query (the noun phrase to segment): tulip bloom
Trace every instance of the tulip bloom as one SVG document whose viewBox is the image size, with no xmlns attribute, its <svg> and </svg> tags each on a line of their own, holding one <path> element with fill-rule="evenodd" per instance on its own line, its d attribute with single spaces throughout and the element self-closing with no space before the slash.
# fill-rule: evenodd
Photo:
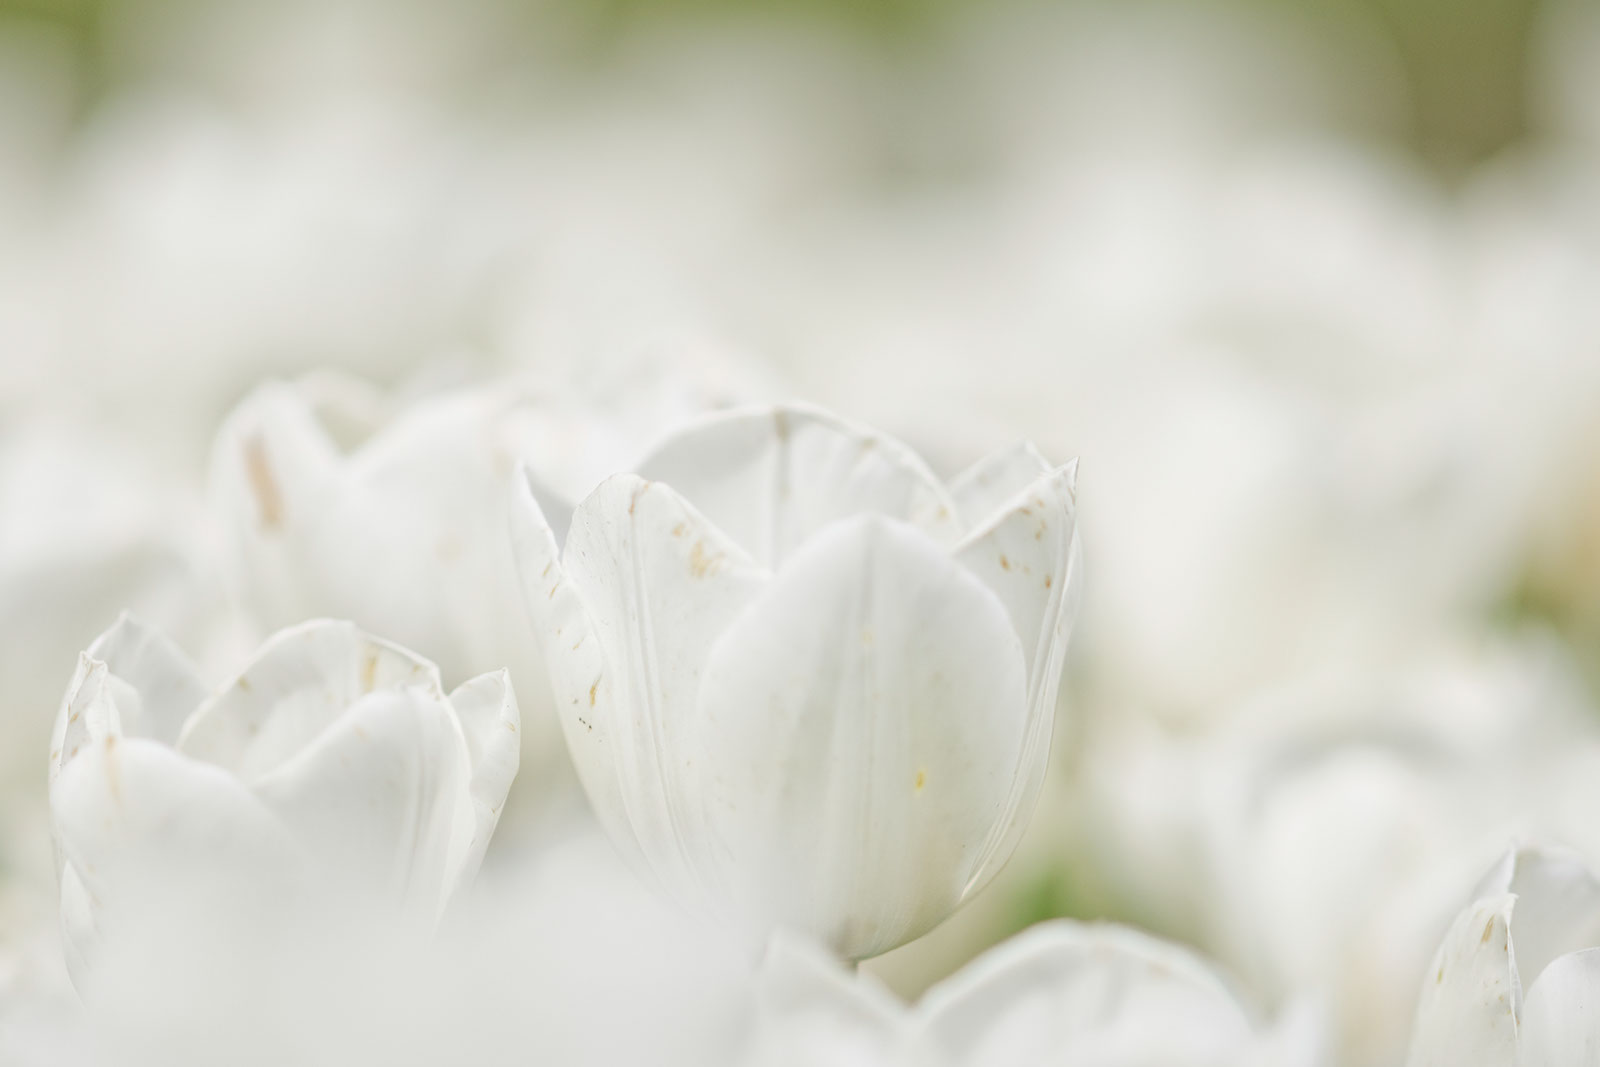
<svg viewBox="0 0 1600 1067">
<path fill-rule="evenodd" d="M 1591 1063 L 1600 1043 L 1600 882 L 1578 857 L 1549 849 L 1523 848 L 1513 850 L 1481 881 L 1472 904 L 1460 913 L 1445 937 L 1422 986 L 1408 1067 L 1572 1067 Z"/>
<path fill-rule="evenodd" d="M 988 952 L 929 991 L 910 1009 L 867 979 L 845 973 L 834 960 L 790 937 L 775 937 L 760 978 L 752 1061 L 762 1067 L 806 1067 L 843 1062 L 875 1067 L 1076 1067 L 1141 1067 L 1148 1064 L 1195 1067 L 1304 1067 L 1317 1062 L 1321 1034 L 1306 1016 L 1289 1016 L 1275 1028 L 1259 1027 L 1214 970 L 1190 952 L 1127 928 L 1059 920 L 1037 925 Z"/>
<path fill-rule="evenodd" d="M 518 765 L 518 710 L 506 672 L 484 675 L 445 695 L 434 665 L 343 622 L 313 621 L 275 635 L 233 681 L 211 695 L 182 653 L 161 635 L 125 616 L 84 653 L 57 717 L 50 761 L 50 795 L 67 955 L 79 982 L 100 936 L 139 922 L 143 906 L 176 898 L 249 911 L 304 897 L 348 894 L 431 922 L 477 870 Z"/>
<path fill-rule="evenodd" d="M 780 925 L 811 933 L 851 959 L 876 955 L 927 932 L 988 881 L 1010 854 L 1043 778 L 1062 664 L 1080 583 L 1072 467 L 1052 468 L 1030 446 L 1007 450 L 945 486 L 901 443 L 815 410 L 784 408 L 712 416 L 664 442 L 637 470 L 605 480 L 574 512 L 562 552 L 530 485 L 518 485 L 512 517 L 525 598 L 542 640 L 568 745 L 598 815 L 625 853 L 679 899 L 728 917 L 755 938 Z"/>
</svg>

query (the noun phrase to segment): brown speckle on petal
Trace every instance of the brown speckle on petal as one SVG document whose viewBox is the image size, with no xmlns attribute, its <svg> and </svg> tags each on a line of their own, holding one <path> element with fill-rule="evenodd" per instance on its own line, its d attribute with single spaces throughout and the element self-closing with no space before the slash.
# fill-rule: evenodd
<svg viewBox="0 0 1600 1067">
<path fill-rule="evenodd" d="M 702 578 L 714 573 L 724 558 L 724 554 L 720 552 L 707 552 L 704 541 L 698 541 L 691 549 L 689 564 L 690 573 L 693 577 Z"/>
<path fill-rule="evenodd" d="M 244 442 L 244 459 L 249 486 L 257 504 L 260 524 L 264 529 L 275 530 L 281 526 L 284 512 L 282 493 L 270 464 L 265 441 L 260 435 L 254 435 Z"/>
</svg>

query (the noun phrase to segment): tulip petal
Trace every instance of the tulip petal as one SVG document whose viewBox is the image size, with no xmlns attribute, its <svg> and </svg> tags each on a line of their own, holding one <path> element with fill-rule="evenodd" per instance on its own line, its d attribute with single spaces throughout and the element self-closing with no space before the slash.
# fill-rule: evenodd
<svg viewBox="0 0 1600 1067">
<path fill-rule="evenodd" d="M 746 1062 L 763 1067 L 817 1067 L 824 1064 L 852 1067 L 883 1067 L 894 1062 L 894 1056 L 909 1034 L 910 1014 L 892 994 L 864 975 L 850 973 L 819 946 L 782 930 L 771 941 L 760 972 L 758 988 L 758 1022 L 753 1052 Z"/>
<path fill-rule="evenodd" d="M 1024 441 L 986 456 L 950 480 L 948 488 L 959 514 L 969 529 L 988 525 L 990 519 L 1008 505 L 1012 500 L 1052 470 L 1052 464 L 1029 442 Z"/>
<path fill-rule="evenodd" d="M 924 933 L 958 906 L 994 825 L 1004 819 L 1025 727 L 1025 668 L 1021 645 L 996 595 L 917 529 L 879 516 L 861 516 L 827 526 L 790 559 L 769 589 L 724 630 L 705 669 L 697 728 L 705 809 L 738 905 L 754 919 L 775 919 L 824 939 L 843 955 L 862 959 Z"/>
<path fill-rule="evenodd" d="M 83 652 L 58 712 L 53 732 L 50 759 L 50 782 L 54 783 L 65 767 L 84 749 L 109 736 L 121 736 L 121 724 L 109 670 L 105 664 Z"/>
<path fill-rule="evenodd" d="M 1476 897 L 1510 893 L 1518 897 L 1512 931 L 1517 975 L 1523 988 L 1531 988 L 1549 962 L 1564 954 L 1600 943 L 1600 885 L 1581 857 L 1568 851 L 1545 847 L 1521 847 L 1512 849 L 1505 859 L 1487 876 Z"/>
<path fill-rule="evenodd" d="M 272 381 L 256 389 L 224 421 L 214 445 L 209 476 L 210 493 L 219 513 L 236 521 L 250 540 L 278 538 L 296 523 L 314 515 L 341 458 L 338 446 L 318 417 L 309 392 L 297 384 Z"/>
<path fill-rule="evenodd" d="M 620 474 L 604 482 L 576 510 L 563 559 L 567 578 L 585 607 L 600 654 L 601 674 L 581 682 L 575 710 L 563 716 L 569 739 L 587 761 L 591 731 L 604 749 L 601 759 L 619 786 L 591 797 L 598 808 L 617 802 L 626 819 L 610 819 L 609 825 L 627 824 L 651 870 L 682 891 L 700 885 L 692 850 L 694 808 L 688 799 L 685 735 L 693 715 L 705 660 L 714 639 L 770 580 L 768 574 L 669 487 Z M 564 634 L 553 646 L 556 657 L 576 652 L 583 667 L 598 664 Z"/>
<path fill-rule="evenodd" d="M 1447 933 L 1422 986 L 1407 1067 L 1504 1067 L 1517 1062 L 1517 1038 L 1521 993 L 1511 947 L 1510 927 L 1516 898 L 1508 894 L 1483 898 L 1460 914 Z"/>
<path fill-rule="evenodd" d="M 504 528 L 505 484 L 524 445 L 515 412 L 522 395 L 511 389 L 460 390 L 434 398 L 381 425 L 347 454 L 340 451 L 312 386 L 302 383 L 266 386 L 245 401 L 228 421 L 216 447 L 212 492 L 217 508 L 231 519 L 248 606 L 268 625 L 285 626 L 319 615 L 346 618 L 411 648 L 424 649 L 453 683 L 504 664 L 517 669 L 512 656 L 526 646 L 525 619 L 514 596 L 499 594 L 514 567 Z"/>
<path fill-rule="evenodd" d="M 912 449 L 898 441 L 812 408 L 784 407 L 730 412 L 700 420 L 662 444 L 636 468 L 643 478 L 665 481 L 761 563 L 774 568 L 826 524 L 858 513 L 880 514 L 917 524 L 941 544 L 953 544 L 960 530 L 956 508 L 941 484 Z"/>
<path fill-rule="evenodd" d="M 69 935 L 104 934 L 127 922 L 140 922 L 150 908 L 159 907 L 179 916 L 191 908 L 231 914 L 281 906 L 294 899 L 304 870 L 304 855 L 270 812 L 226 771 L 184 757 L 158 742 L 108 735 L 85 747 L 65 766 L 50 790 L 51 813 L 62 863 L 72 874 L 63 876 L 63 924 Z M 92 952 L 92 946 L 79 940 L 72 955 L 81 961 Z"/>
<path fill-rule="evenodd" d="M 1113 926 L 1090 926 L 1063 920 L 1041 924 L 992 950 L 926 994 L 919 1008 L 929 1043 L 952 1054 L 953 1061 L 994 1067 L 1093 1064 L 1115 1067 L 1179 1062 L 1197 1067 L 1233 1067 L 1247 1054 L 1256 1038 L 1249 1019 L 1217 975 L 1187 951 L 1132 930 Z"/>
<path fill-rule="evenodd" d="M 450 694 L 449 701 L 456 714 L 466 744 L 471 774 L 468 790 L 474 818 L 473 835 L 462 858 L 454 865 L 452 893 L 475 877 L 520 764 L 520 714 L 508 671 L 500 671 L 468 681 Z"/>
<path fill-rule="evenodd" d="M 117 699 L 121 731 L 129 737 L 144 737 L 172 745 L 186 720 L 208 695 L 208 686 L 187 656 L 163 634 L 125 612 L 113 627 L 95 641 L 88 650 L 89 658 L 105 662 L 110 674 L 131 687 L 133 700 Z"/>
<path fill-rule="evenodd" d="M 453 852 L 473 838 L 473 814 L 464 801 L 470 772 L 466 744 L 446 705 L 419 689 L 371 693 L 356 700 L 335 723 L 255 782 L 254 791 L 323 869 L 348 877 L 350 886 L 380 899 L 405 901 L 431 918 L 442 905 L 445 887 L 436 879 L 449 865 Z"/>
<path fill-rule="evenodd" d="M 111 734 L 143 737 L 172 744 L 186 719 L 208 694 L 205 683 L 185 655 L 163 635 L 126 612 L 80 656 L 80 662 L 59 709 L 52 735 L 50 781 L 84 744 Z"/>
<path fill-rule="evenodd" d="M 513 481 L 510 510 L 511 536 L 524 603 L 543 654 L 557 713 L 577 774 L 603 827 L 639 870 L 646 868 L 629 824 L 612 752 L 621 739 L 614 732 L 614 685 L 602 685 L 609 673 L 590 615 L 561 562 L 556 537 L 545 516 L 531 476 L 524 468 Z"/>
<path fill-rule="evenodd" d="M 1600 948 L 1592 948 L 1559 957 L 1547 965 L 1543 974 L 1531 985 L 1523 1015 L 1522 1054 L 1521 1067 L 1600 1067 Z"/>
<path fill-rule="evenodd" d="M 346 621 L 316 620 L 277 633 L 263 646 L 256 658 L 232 683 L 197 709 L 180 736 L 178 748 L 187 755 L 228 768 L 249 785 L 293 756 L 366 693 L 417 685 L 440 700 L 444 699 L 436 667 L 401 647 L 370 636 Z"/>
<path fill-rule="evenodd" d="M 1029 673 L 1027 697 L 1028 722 L 1024 741 L 1012 779 L 1015 787 L 1007 804 L 1008 815 L 986 844 L 969 892 L 975 891 L 996 874 L 1025 828 L 1044 779 L 1060 681 L 1069 635 L 1081 598 L 1082 568 L 1072 492 L 1075 464 L 1055 471 L 1027 486 L 1007 510 L 991 518 L 989 525 L 969 536 L 958 549 L 955 557 L 994 591 L 1004 605 L 1023 647 Z"/>
</svg>

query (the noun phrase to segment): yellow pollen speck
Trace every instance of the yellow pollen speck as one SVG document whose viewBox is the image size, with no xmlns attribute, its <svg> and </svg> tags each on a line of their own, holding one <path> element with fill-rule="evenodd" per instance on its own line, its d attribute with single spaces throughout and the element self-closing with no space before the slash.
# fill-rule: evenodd
<svg viewBox="0 0 1600 1067">
<path fill-rule="evenodd" d="M 916 791 L 920 792 L 924 788 L 926 781 L 926 771 L 920 768 L 916 774 L 914 787 Z"/>
</svg>

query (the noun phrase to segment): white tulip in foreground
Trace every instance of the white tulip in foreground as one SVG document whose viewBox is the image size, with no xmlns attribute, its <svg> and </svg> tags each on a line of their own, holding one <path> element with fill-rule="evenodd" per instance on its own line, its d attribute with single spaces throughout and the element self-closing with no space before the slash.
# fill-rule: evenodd
<svg viewBox="0 0 1600 1067">
<path fill-rule="evenodd" d="M 1408 1067 L 1588 1067 L 1600 1061 L 1600 880 L 1573 854 L 1549 849 L 1521 848 L 1514 850 L 1481 881 L 1472 904 L 1460 913 L 1447 934 L 1423 982 Z"/>
<path fill-rule="evenodd" d="M 247 925 L 302 900 L 344 899 L 432 922 L 477 869 L 518 766 L 518 710 L 506 672 L 482 676 L 446 695 L 434 665 L 343 622 L 313 621 L 276 634 L 234 680 L 212 694 L 173 644 L 126 615 L 84 654 L 59 712 L 52 743 L 50 801 L 57 850 L 66 951 L 80 984 L 103 937 L 137 929 L 152 904 L 170 911 L 192 905 L 196 916 L 230 913 Z"/>
<path fill-rule="evenodd" d="M 1040 924 L 994 949 L 935 987 L 910 1009 L 867 979 L 850 975 L 824 953 L 788 937 L 775 937 L 761 978 L 752 1062 L 760 1067 L 816 1067 L 844 1063 L 866 1067 L 1194 1067 L 1306 1067 L 1318 1061 L 1316 1028 L 1298 1017 L 1274 1029 L 1258 1025 L 1212 969 L 1188 951 L 1127 928 L 1061 921 Z"/>
<path fill-rule="evenodd" d="M 779 408 L 732 413 L 703 420 L 665 442 L 634 473 L 610 477 L 575 509 L 562 551 L 529 485 L 519 484 L 513 508 L 514 535 L 527 603 L 541 636 L 567 742 L 598 815 L 626 853 L 680 899 L 726 917 L 753 936 L 780 925 L 810 933 L 851 959 L 872 956 L 912 939 L 939 923 L 992 876 L 1011 852 L 1043 777 L 1062 663 L 1080 584 L 1072 466 L 1054 469 L 1029 446 L 1002 452 L 945 487 L 902 443 L 812 409 Z"/>
</svg>

